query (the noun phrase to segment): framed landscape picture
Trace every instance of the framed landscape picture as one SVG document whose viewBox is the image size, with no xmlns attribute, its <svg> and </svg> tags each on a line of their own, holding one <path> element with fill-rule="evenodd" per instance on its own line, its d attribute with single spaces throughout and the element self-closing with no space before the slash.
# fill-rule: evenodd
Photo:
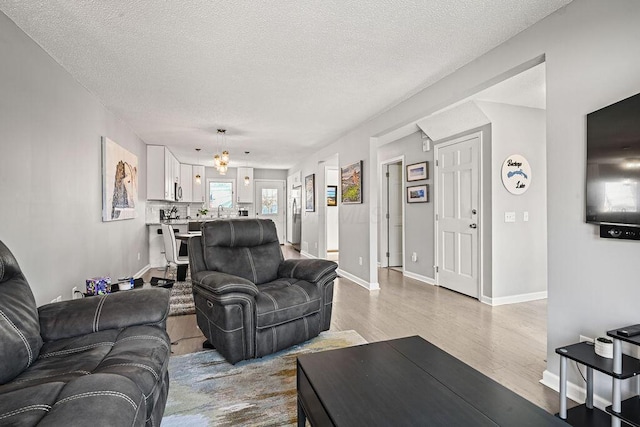
<svg viewBox="0 0 640 427">
<path fill-rule="evenodd" d="M 332 185 L 328 185 L 327 188 L 326 198 L 327 200 L 327 206 L 337 206 L 337 186 Z"/>
<path fill-rule="evenodd" d="M 362 203 L 362 172 L 363 162 L 359 161 L 341 168 L 341 199 L 343 204 L 353 204 Z"/>
<path fill-rule="evenodd" d="M 423 184 L 425 185 L 420 185 L 407 187 L 407 203 L 419 203 L 428 202 L 428 184 Z"/>
<path fill-rule="evenodd" d="M 305 177 L 305 211 L 310 212 L 315 211 L 315 173 Z"/>
<path fill-rule="evenodd" d="M 108 138 L 102 137 L 102 184 L 103 188 L 102 215 L 102 222 L 108 222 L 117 220 L 132 219 L 137 217 L 136 205 L 138 200 L 138 157 Z"/>
<path fill-rule="evenodd" d="M 422 162 L 409 165 L 406 167 L 407 171 L 407 176 L 406 178 L 408 182 L 421 180 L 428 179 L 428 162 L 424 161 L 426 162 Z"/>
</svg>

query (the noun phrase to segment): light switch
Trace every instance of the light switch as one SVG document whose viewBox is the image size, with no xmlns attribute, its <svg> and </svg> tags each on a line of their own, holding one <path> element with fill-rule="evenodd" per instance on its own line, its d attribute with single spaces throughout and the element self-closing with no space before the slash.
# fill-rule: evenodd
<svg viewBox="0 0 640 427">
<path fill-rule="evenodd" d="M 514 212 L 505 212 L 504 216 L 505 220 L 505 222 L 516 222 L 516 213 Z"/>
<path fill-rule="evenodd" d="M 524 211 L 523 214 L 523 221 L 526 222 L 529 220 L 529 215 L 528 211 Z"/>
</svg>

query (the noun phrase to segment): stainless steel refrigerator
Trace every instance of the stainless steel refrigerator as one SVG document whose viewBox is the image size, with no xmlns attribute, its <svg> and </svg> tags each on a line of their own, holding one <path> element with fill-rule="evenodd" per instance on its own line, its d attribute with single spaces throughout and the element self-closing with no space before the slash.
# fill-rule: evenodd
<svg viewBox="0 0 640 427">
<path fill-rule="evenodd" d="M 294 248 L 296 250 L 300 253 L 301 245 L 301 203 L 302 186 L 298 186 L 293 188 L 290 194 L 291 208 L 292 232 L 289 237 L 288 241 Z"/>
</svg>

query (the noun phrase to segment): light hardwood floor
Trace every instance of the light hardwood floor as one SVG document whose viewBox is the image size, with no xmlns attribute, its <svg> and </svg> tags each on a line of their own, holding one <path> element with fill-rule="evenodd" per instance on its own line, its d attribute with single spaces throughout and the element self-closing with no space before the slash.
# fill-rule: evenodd
<svg viewBox="0 0 640 427">
<path fill-rule="evenodd" d="M 559 409 L 558 394 L 539 383 L 546 365 L 546 300 L 492 307 L 471 298 L 440 287 L 432 286 L 404 277 L 399 271 L 379 269 L 380 290 L 371 292 L 344 278 L 336 279 L 334 287 L 334 299 L 331 330 L 355 330 L 369 342 L 385 340 L 414 335 L 418 335 L 429 341 L 549 412 L 557 413 Z M 204 337 L 196 326 L 195 315 L 169 317 L 167 325 L 169 336 L 176 344 L 172 346 L 174 355 L 200 351 Z M 289 247 L 284 245 L 283 250 L 286 258 L 300 258 L 299 254 Z"/>
</svg>

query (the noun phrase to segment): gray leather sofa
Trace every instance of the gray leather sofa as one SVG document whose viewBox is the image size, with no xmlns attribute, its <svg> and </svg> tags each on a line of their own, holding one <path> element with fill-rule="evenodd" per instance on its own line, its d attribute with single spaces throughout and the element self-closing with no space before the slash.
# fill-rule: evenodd
<svg viewBox="0 0 640 427">
<path fill-rule="evenodd" d="M 169 292 L 164 289 L 141 289 L 44 305 L 37 309 L 31 289 L 16 260 L 7 247 L 0 241 L 0 426 L 158 426 L 163 415 L 168 389 L 168 364 L 170 352 L 170 341 L 165 329 L 169 303 Z"/>
<path fill-rule="evenodd" d="M 210 344 L 215 348 L 231 363 L 267 355 L 307 340 L 330 328 L 333 294 L 333 281 L 336 276 L 337 263 L 331 261 L 316 259 L 306 259 L 284 260 L 273 221 L 259 219 L 233 219 L 207 222 L 202 224 L 202 237 L 190 238 L 188 247 L 192 282 L 198 325 Z"/>
</svg>

